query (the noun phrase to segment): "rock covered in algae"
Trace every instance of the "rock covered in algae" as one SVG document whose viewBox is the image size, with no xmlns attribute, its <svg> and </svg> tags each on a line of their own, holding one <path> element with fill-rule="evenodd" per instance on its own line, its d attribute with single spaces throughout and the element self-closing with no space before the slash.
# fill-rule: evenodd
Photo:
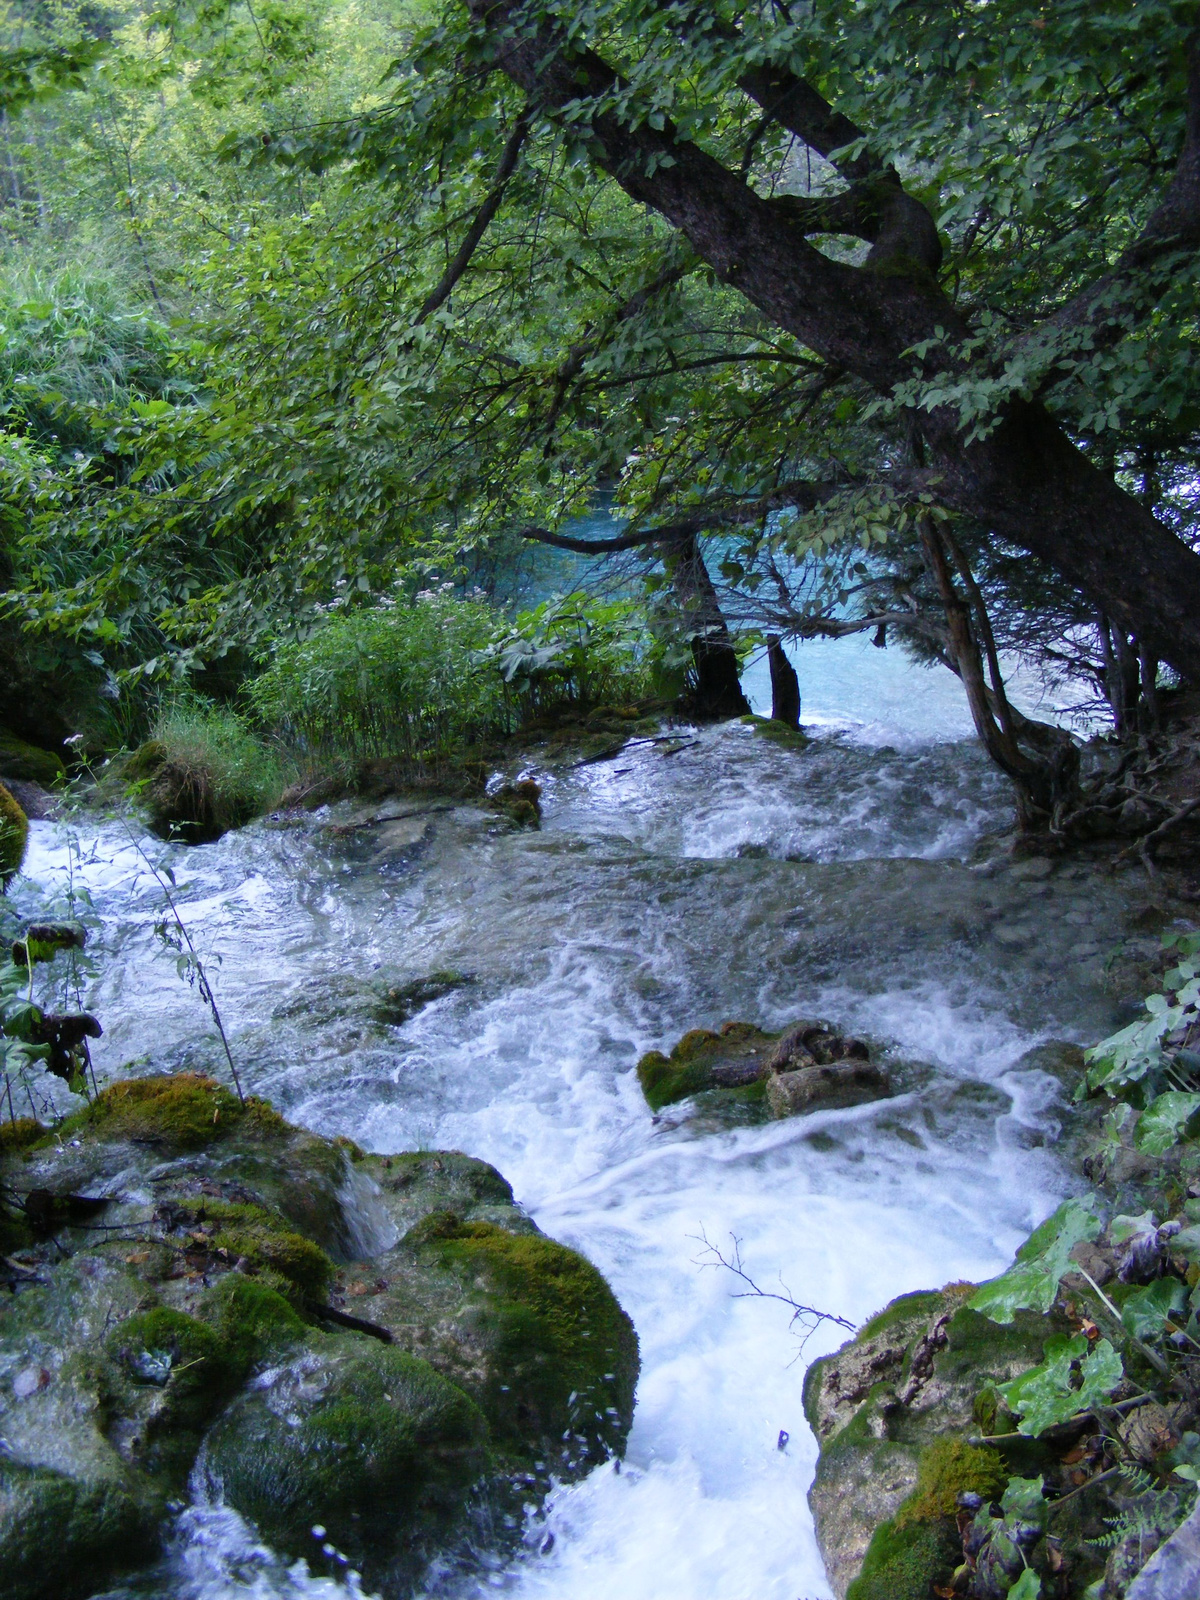
<svg viewBox="0 0 1200 1600">
<path fill-rule="evenodd" d="M 986 1523 L 1009 1478 L 1053 1477 L 1065 1446 L 1021 1437 L 999 1400 L 997 1387 L 1040 1363 L 1047 1338 L 1071 1330 L 1063 1313 L 1016 1312 L 1012 1324 L 997 1325 L 965 1305 L 973 1285 L 953 1284 L 940 1291 L 904 1295 L 891 1303 L 836 1352 L 815 1362 L 806 1375 L 803 1404 L 821 1450 L 810 1496 L 816 1534 L 832 1588 L 840 1600 L 929 1600 L 936 1587 L 947 1588 L 964 1559 L 963 1536 L 970 1518 L 961 1516 L 959 1496 L 976 1496 Z M 1072 1569 L 1071 1595 L 1080 1594 L 1104 1569 L 1104 1556 L 1087 1540 L 1102 1538 L 1106 1530 L 1095 1503 L 1076 1502 L 1055 1521 Z"/>
<path fill-rule="evenodd" d="M 0 782 L 0 887 L 6 886 L 8 882 L 20 869 L 24 860 L 28 839 L 28 819 L 21 807 L 8 789 Z"/>
<path fill-rule="evenodd" d="M 0 728 L 0 777 L 31 782 L 48 791 L 64 776 L 63 762 L 57 754 L 31 744 L 5 729 Z"/>
<path fill-rule="evenodd" d="M 824 1023 L 805 1020 L 794 1023 L 781 1035 L 744 1022 L 724 1022 L 718 1031 L 697 1028 L 684 1035 L 667 1055 L 651 1050 L 638 1063 L 637 1074 L 647 1102 L 653 1111 L 695 1095 L 723 1091 L 745 1102 L 765 1107 L 773 1117 L 783 1117 L 827 1107 L 834 1108 L 880 1098 L 892 1093 L 888 1073 L 871 1063 L 869 1048 L 862 1040 L 847 1036 Z"/>
<path fill-rule="evenodd" d="M 495 1169 L 456 1152 L 368 1158 L 347 1140 L 326 1140 L 289 1125 L 262 1100 L 240 1100 L 208 1078 L 184 1074 L 115 1084 L 51 1134 L 29 1121 L 0 1141 L 0 1183 L 11 1200 L 3 1223 L 14 1288 L 0 1313 L 0 1592 L 9 1600 L 71 1600 L 152 1556 L 188 1483 L 207 1482 L 286 1553 L 344 1572 L 325 1544 L 360 1566 L 369 1585 L 390 1596 L 409 1592 L 438 1551 L 467 1548 L 484 1522 L 519 1527 L 523 1501 L 624 1447 L 639 1362 L 634 1330 L 599 1273 L 580 1256 L 540 1234 Z"/>
</svg>

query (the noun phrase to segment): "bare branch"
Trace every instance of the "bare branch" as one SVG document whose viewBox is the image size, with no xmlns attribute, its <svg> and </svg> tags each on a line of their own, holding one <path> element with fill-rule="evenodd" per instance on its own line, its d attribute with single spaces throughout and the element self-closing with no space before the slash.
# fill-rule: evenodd
<svg viewBox="0 0 1200 1600">
<path fill-rule="evenodd" d="M 710 1241 L 703 1227 L 699 1235 L 690 1236 L 704 1247 L 696 1263 L 703 1268 L 721 1268 L 731 1273 L 745 1285 L 745 1289 L 734 1293 L 732 1298 L 759 1298 L 777 1301 L 790 1308 L 789 1326 L 800 1328 L 800 1350 L 822 1323 L 829 1323 L 854 1333 L 857 1325 L 845 1318 L 798 1302 L 780 1277 L 781 1292 L 763 1290 L 751 1277 L 745 1268 L 741 1252 L 741 1241 L 735 1234 L 730 1233 L 731 1249 L 728 1255 Z"/>
</svg>

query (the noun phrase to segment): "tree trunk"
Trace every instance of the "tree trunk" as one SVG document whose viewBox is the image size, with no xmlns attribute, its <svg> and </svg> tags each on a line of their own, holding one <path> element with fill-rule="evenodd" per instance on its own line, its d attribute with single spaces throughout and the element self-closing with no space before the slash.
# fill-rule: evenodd
<svg viewBox="0 0 1200 1600">
<path fill-rule="evenodd" d="M 991 630 L 981 594 L 961 551 L 942 535 L 931 517 L 922 518 L 922 542 L 927 562 L 941 597 L 946 615 L 951 663 L 963 683 L 977 733 L 993 761 L 1013 782 L 1017 795 L 1021 828 L 1029 833 L 1053 829 L 1080 798 L 1078 749 L 1065 731 L 1023 717 L 1007 700 Z M 967 590 L 967 600 L 960 594 L 952 576 L 946 542 Z M 992 680 L 989 686 L 984 669 L 985 655 Z"/>
<path fill-rule="evenodd" d="M 713 585 L 694 535 L 672 545 L 664 553 L 664 560 L 683 619 L 684 627 L 690 636 L 696 678 L 695 713 L 703 719 L 721 720 L 749 714 L 750 708 L 741 688 L 736 652 Z"/>
<path fill-rule="evenodd" d="M 779 721 L 794 730 L 798 729 L 801 709 L 801 701 L 798 678 L 796 672 L 786 655 L 779 635 L 772 634 L 767 637 L 768 657 L 772 695 L 772 720 Z"/>
</svg>

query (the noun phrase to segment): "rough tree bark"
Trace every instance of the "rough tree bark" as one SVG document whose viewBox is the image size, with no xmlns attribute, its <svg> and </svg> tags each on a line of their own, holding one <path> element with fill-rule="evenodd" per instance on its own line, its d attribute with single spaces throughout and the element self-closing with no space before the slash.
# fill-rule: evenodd
<svg viewBox="0 0 1200 1600">
<path fill-rule="evenodd" d="M 664 561 L 691 645 L 696 678 L 695 709 L 697 716 L 718 720 L 749 714 L 750 707 L 741 688 L 736 653 L 715 590 L 694 535 L 677 542 L 664 551 Z"/>
<path fill-rule="evenodd" d="M 777 634 L 769 634 L 767 638 L 769 668 L 772 693 L 772 720 L 781 722 L 793 730 L 798 729 L 801 710 L 801 701 L 798 677 L 783 648 L 781 637 Z"/>
<path fill-rule="evenodd" d="M 842 173 L 852 187 L 833 201 L 779 207 L 671 126 L 632 125 L 607 106 L 624 82 L 599 54 L 568 40 L 518 0 L 468 0 L 498 65 L 547 116 L 569 116 L 576 131 L 587 124 L 595 160 L 630 196 L 655 210 L 687 237 L 696 253 L 767 316 L 820 356 L 888 395 L 904 380 L 956 370 L 953 349 L 968 333 L 964 320 L 934 279 L 936 233 L 923 206 L 904 192 L 894 172 L 864 154 Z M 1045 560 L 1085 591 L 1120 628 L 1190 679 L 1200 681 L 1200 557 L 1079 451 L 1040 403 L 1013 400 L 986 439 L 970 441 L 955 407 L 912 412 L 910 425 L 926 446 L 931 488 L 943 506 L 965 513 Z M 1126 257 L 1055 316 L 1056 326 L 1089 326 L 1098 341 L 1117 337 L 1115 309 L 1130 275 L 1167 248 L 1200 247 L 1200 30 L 1189 49 L 1189 102 L 1184 148 L 1162 201 Z M 742 79 L 742 88 L 814 149 L 826 154 L 860 133 L 808 84 L 782 68 L 766 67 Z M 862 268 L 831 260 L 808 242 L 807 234 L 829 232 L 832 225 L 872 240 L 872 254 Z M 678 13 L 678 26 L 720 29 L 697 7 Z M 927 341 L 930 349 L 920 361 L 904 353 Z"/>
</svg>

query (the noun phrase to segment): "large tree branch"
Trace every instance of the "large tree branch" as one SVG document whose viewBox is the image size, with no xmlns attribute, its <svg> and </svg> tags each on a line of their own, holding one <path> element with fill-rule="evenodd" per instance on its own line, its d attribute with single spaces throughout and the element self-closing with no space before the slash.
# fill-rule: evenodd
<svg viewBox="0 0 1200 1600">
<path fill-rule="evenodd" d="M 514 171 L 532 120 L 532 108 L 527 106 L 520 114 L 505 145 L 494 181 L 460 246 L 439 282 L 423 303 L 414 319 L 413 326 L 418 326 L 443 304 L 467 269 L 478 245 L 500 206 L 507 185 Z"/>
<path fill-rule="evenodd" d="M 942 249 L 933 217 L 920 201 L 907 194 L 894 167 L 884 165 L 865 143 L 866 135 L 848 118 L 835 110 L 813 86 L 784 68 L 765 64 L 748 69 L 739 76 L 739 86 L 777 121 L 827 160 L 844 147 L 856 147 L 855 155 L 836 158 L 832 164 L 853 186 L 847 194 L 812 202 L 814 207 L 830 205 L 830 214 L 845 225 L 826 228 L 810 227 L 807 231 L 849 232 L 873 242 L 866 264 L 877 269 L 886 263 L 893 271 L 907 263 L 928 272 L 936 272 L 941 263 Z M 818 220 L 821 212 L 813 210 L 812 219 Z"/>
<path fill-rule="evenodd" d="M 823 359 L 852 373 L 886 396 L 903 382 L 953 369 L 953 351 L 967 336 L 963 319 L 928 274 L 876 273 L 830 260 L 738 177 L 666 123 L 659 129 L 633 119 L 628 109 L 628 86 L 599 56 L 529 15 L 520 0 L 465 0 L 481 24 L 496 62 L 545 112 L 588 134 L 595 161 L 634 199 L 652 208 L 687 237 L 696 253 L 770 319 Z M 942 501 L 1048 561 L 1186 677 L 1200 682 L 1200 557 L 1081 454 L 1042 407 L 1013 400 L 984 439 L 970 439 L 955 404 L 909 411 L 910 427 L 928 446 Z M 919 362 L 910 352 L 919 344 L 928 352 Z"/>
<path fill-rule="evenodd" d="M 754 522 L 774 510 L 790 506 L 804 511 L 816 509 L 847 487 L 844 482 L 796 480 L 752 499 L 725 499 L 711 501 L 686 517 L 647 528 L 631 529 L 620 535 L 598 540 L 557 533 L 540 527 L 527 527 L 520 530 L 520 537 L 575 553 L 603 555 L 623 552 L 655 544 L 667 546 L 681 543 L 703 533 Z"/>
</svg>

